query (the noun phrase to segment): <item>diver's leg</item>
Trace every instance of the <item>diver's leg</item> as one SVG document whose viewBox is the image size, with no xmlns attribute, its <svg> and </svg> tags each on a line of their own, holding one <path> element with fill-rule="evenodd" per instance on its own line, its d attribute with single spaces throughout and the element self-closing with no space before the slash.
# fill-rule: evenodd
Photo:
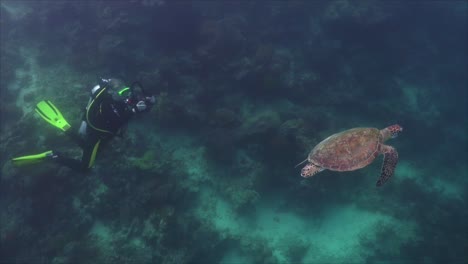
<svg viewBox="0 0 468 264">
<path fill-rule="evenodd" d="M 86 140 L 84 140 L 77 134 L 72 132 L 68 133 L 66 134 L 79 144 L 82 149 L 82 156 L 81 160 L 74 159 L 66 157 L 61 153 L 54 151 L 53 154 L 53 160 L 58 163 L 79 172 L 84 172 L 88 170 L 92 167 L 101 143 L 101 139 L 98 135 L 92 134 L 87 135 Z"/>
<path fill-rule="evenodd" d="M 80 172 L 84 172 L 88 169 L 84 168 L 81 161 L 76 159 L 68 158 L 70 157 L 65 157 L 62 153 L 54 151 L 52 157 L 53 161 L 59 164 L 70 168 L 73 170 Z"/>
<path fill-rule="evenodd" d="M 66 157 L 60 153 L 54 152 L 53 160 L 60 164 L 68 167 L 76 171 L 84 172 L 90 169 L 93 165 L 98 151 L 101 143 L 101 139 L 94 137 L 89 137 L 85 143 L 83 148 L 83 152 L 81 160 L 82 161 Z"/>
<path fill-rule="evenodd" d="M 53 159 L 58 163 L 66 166 L 76 171 L 84 172 L 90 169 L 93 165 L 101 146 L 106 140 L 100 137 L 98 133 L 89 133 L 84 139 L 80 137 L 77 133 L 70 132 L 66 134 L 73 140 L 79 144 L 83 151 L 81 160 L 82 161 L 65 157 L 60 153 L 54 152 Z"/>
<path fill-rule="evenodd" d="M 86 143 L 83 137 L 81 136 L 76 132 L 72 131 L 72 129 L 70 129 L 65 132 L 65 135 L 68 137 L 79 146 L 83 149 L 85 148 Z"/>
<path fill-rule="evenodd" d="M 84 148 L 83 149 L 83 153 L 81 161 L 81 164 L 84 170 L 90 169 L 94 164 L 94 162 L 97 156 L 97 154 L 100 149 L 102 139 L 96 135 L 89 135 L 88 134 L 87 141 Z"/>
</svg>

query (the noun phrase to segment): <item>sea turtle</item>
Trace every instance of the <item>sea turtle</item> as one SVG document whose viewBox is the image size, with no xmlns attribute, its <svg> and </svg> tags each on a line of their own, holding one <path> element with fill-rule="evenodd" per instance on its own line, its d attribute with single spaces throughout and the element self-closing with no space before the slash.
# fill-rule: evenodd
<svg viewBox="0 0 468 264">
<path fill-rule="evenodd" d="M 381 171 L 381 175 L 375 186 L 382 186 L 393 174 L 398 161 L 398 154 L 395 148 L 383 144 L 387 139 L 396 137 L 404 128 L 396 124 L 385 128 L 381 130 L 374 128 L 355 128 L 334 134 L 324 140 L 314 147 L 304 162 L 309 162 L 301 171 L 301 176 L 305 178 L 310 177 L 326 169 L 334 171 L 351 171 L 362 168 L 368 165 L 380 154 L 384 155 L 383 165 Z"/>
</svg>

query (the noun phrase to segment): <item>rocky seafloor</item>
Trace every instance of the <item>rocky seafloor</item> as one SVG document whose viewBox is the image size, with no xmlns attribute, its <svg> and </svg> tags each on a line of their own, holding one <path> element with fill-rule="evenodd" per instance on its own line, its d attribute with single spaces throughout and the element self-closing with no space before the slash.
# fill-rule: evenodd
<svg viewBox="0 0 468 264">
<path fill-rule="evenodd" d="M 468 256 L 467 163 L 467 5 L 465 1 L 358 1 L 193 1 L 133 0 L 129 1 L 0 1 L 0 34 L 0 150 L 0 263 L 388 263 L 466 263 Z M 136 79 L 158 96 L 157 103 L 150 113 L 131 121 L 124 137 L 115 139 L 100 154 L 92 171 L 84 174 L 47 162 L 25 167 L 14 167 L 9 160 L 13 157 L 54 149 L 79 158 L 81 150 L 53 127 L 45 123 L 34 111 L 36 102 L 46 99 L 53 101 L 76 130 L 91 89 L 100 77 L 116 77 L 130 83 Z M 306 158 L 311 148 L 329 135 L 350 128 L 364 126 L 383 128 L 396 122 L 405 128 L 400 136 L 387 142 L 398 150 L 400 160 L 393 179 L 380 188 L 375 187 L 381 165 L 381 157 L 364 169 L 342 173 L 326 171 L 304 180 L 295 165 Z"/>
</svg>

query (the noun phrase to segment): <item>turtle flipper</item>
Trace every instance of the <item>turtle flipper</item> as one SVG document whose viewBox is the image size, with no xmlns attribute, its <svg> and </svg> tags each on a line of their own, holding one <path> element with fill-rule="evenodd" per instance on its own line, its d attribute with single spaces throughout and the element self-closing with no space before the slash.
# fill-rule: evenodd
<svg viewBox="0 0 468 264">
<path fill-rule="evenodd" d="M 381 171 L 381 175 L 376 184 L 377 187 L 382 186 L 387 180 L 393 176 L 396 166 L 398 162 L 398 153 L 395 148 L 391 147 L 392 146 L 383 145 L 382 148 L 382 153 L 384 154 L 384 158 L 382 167 Z"/>
</svg>

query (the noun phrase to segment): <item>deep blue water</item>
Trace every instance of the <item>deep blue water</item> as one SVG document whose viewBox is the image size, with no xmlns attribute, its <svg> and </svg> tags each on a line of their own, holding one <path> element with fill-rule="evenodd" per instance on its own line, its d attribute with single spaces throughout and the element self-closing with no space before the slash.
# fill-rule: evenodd
<svg viewBox="0 0 468 264">
<path fill-rule="evenodd" d="M 0 1 L 0 34 L 0 163 L 2 167 L 0 186 L 0 263 L 468 263 L 467 156 L 467 3 L 463 1 L 226 1 L 191 1 L 135 0 L 131 1 Z M 43 121 L 33 109 L 40 100 L 50 100 L 59 108 L 74 130 L 78 129 L 91 89 L 102 78 L 120 78 L 128 84 L 138 80 L 158 99 L 152 110 L 131 120 L 123 136 L 115 138 L 98 153 L 93 169 L 85 173 L 76 172 L 49 160 L 27 166 L 14 166 L 11 158 L 54 150 L 79 160 L 82 151 L 60 131 Z M 404 128 L 399 136 L 386 142 L 398 151 L 399 160 L 393 177 L 381 187 L 375 187 L 382 165 L 382 155 L 363 169 L 345 172 L 327 170 L 307 179 L 300 177 L 301 166 L 294 166 L 305 159 L 313 147 L 330 135 L 356 127 L 384 128 L 397 123 Z"/>
</svg>

